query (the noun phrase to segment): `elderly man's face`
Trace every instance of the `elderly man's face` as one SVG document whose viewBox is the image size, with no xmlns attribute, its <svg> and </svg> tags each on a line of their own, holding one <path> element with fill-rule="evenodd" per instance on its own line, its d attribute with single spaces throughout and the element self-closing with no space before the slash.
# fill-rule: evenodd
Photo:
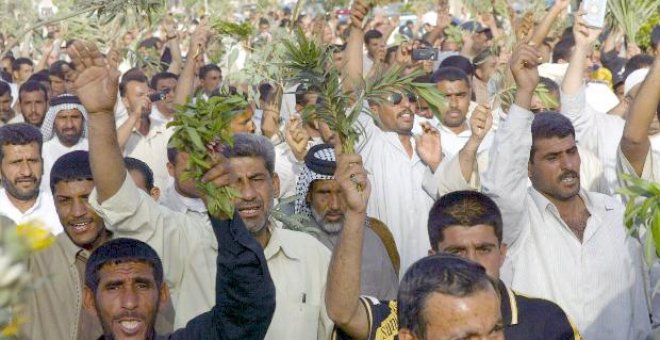
<svg viewBox="0 0 660 340">
<path fill-rule="evenodd" d="M 328 233 L 333 234 L 340 232 L 342 228 L 344 220 L 346 208 L 346 203 L 343 198 L 341 188 L 335 179 L 330 180 L 316 180 L 311 183 L 307 198 L 307 202 L 312 212 L 313 217 L 323 230 Z"/>
</svg>

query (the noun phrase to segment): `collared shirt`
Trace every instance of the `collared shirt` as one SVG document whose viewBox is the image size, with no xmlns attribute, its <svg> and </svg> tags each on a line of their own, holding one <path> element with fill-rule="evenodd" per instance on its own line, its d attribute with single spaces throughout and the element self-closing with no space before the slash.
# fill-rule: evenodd
<svg viewBox="0 0 660 340">
<path fill-rule="evenodd" d="M 528 162 L 532 143 L 531 126 L 534 114 L 513 104 L 506 121 L 502 123 L 496 135 L 490 158 L 489 168 L 482 180 L 484 192 L 495 200 L 501 210 L 504 224 L 504 241 L 509 247 L 506 260 L 502 270 L 502 279 L 511 289 L 557 302 L 577 324 L 579 331 L 588 339 L 642 339 L 650 333 L 649 306 L 640 247 L 636 239 L 629 236 L 623 224 L 623 206 L 613 197 L 581 190 L 579 194 L 590 214 L 581 242 L 562 219 L 556 207 L 544 196 L 533 188 L 527 188 Z"/>
<path fill-rule="evenodd" d="M 182 213 L 191 212 L 195 212 L 203 214 L 207 214 L 207 209 L 203 201 L 198 198 L 185 197 L 178 192 L 175 187 L 174 178 L 170 177 L 166 187 L 159 201 L 161 205 L 173 211 Z"/>
<path fill-rule="evenodd" d="M 174 116 L 167 117 L 163 115 L 161 111 L 159 110 L 155 104 L 154 105 L 153 103 L 151 112 L 149 117 L 153 125 L 154 124 L 161 124 L 165 125 L 170 122 L 174 120 Z"/>
<path fill-rule="evenodd" d="M 189 211 L 184 214 L 172 211 L 158 204 L 145 193 L 138 189 L 128 175 L 116 194 L 99 205 L 96 190 L 92 192 L 89 201 L 117 237 L 130 237 L 146 242 L 158 253 L 163 262 L 165 277 L 169 287 L 176 313 L 174 328 L 180 328 L 196 316 L 211 309 L 215 303 L 216 264 L 218 249 L 218 243 L 207 215 Z M 273 228 L 270 240 L 264 251 L 276 290 L 277 307 L 266 339 L 313 339 L 318 334 L 318 339 L 328 339 L 333 326 L 325 311 L 325 285 L 330 256 L 329 250 L 312 237 L 302 233 Z M 291 328 L 292 315 L 298 315 L 300 322 Z"/>
<path fill-rule="evenodd" d="M 87 313 L 82 308 L 83 288 L 76 264 L 76 257 L 89 258 L 90 253 L 76 246 L 64 232 L 57 236 L 56 241 L 52 246 L 32 256 L 28 263 L 28 270 L 35 280 L 43 280 L 36 290 L 29 293 L 26 305 L 28 322 L 23 326 L 21 332 L 22 337 L 29 339 L 79 339 L 80 319 L 81 313 Z M 96 324 L 84 326 L 92 335 L 95 329 L 96 337 L 102 334 L 101 326 L 97 319 Z"/>
<path fill-rule="evenodd" d="M 505 339 L 536 340 L 578 340 L 582 338 L 562 309 L 551 301 L 523 296 L 507 288 L 502 281 L 498 281 L 498 287 L 500 298 L 500 309 L 504 326 Z M 363 296 L 359 299 L 367 312 L 369 332 L 367 339 L 372 340 L 392 340 L 396 338 L 399 329 L 397 313 L 398 309 L 398 304 L 396 300 L 384 301 L 367 296 Z M 332 339 L 342 340 L 351 338 L 336 328 Z"/>
<path fill-rule="evenodd" d="M 136 158 L 146 163 L 152 169 L 154 176 L 154 185 L 160 188 L 165 188 L 169 177 L 167 166 L 168 161 L 167 156 L 167 147 L 169 140 L 172 135 L 174 130 L 166 127 L 166 124 L 152 121 L 148 134 L 144 136 L 134 129 L 127 141 L 124 150 L 124 156 Z M 118 126 L 122 125 L 118 121 Z"/>
<path fill-rule="evenodd" d="M 40 191 L 34 205 L 23 213 L 17 208 L 13 204 L 9 199 L 6 191 L 4 188 L 0 188 L 0 214 L 8 217 L 13 220 L 15 224 L 22 224 L 34 220 L 42 223 L 44 227 L 54 235 L 60 234 L 63 230 L 63 228 L 61 224 L 55 208 L 53 197 L 49 191 Z"/>
<path fill-rule="evenodd" d="M 88 139 L 82 137 L 78 142 L 78 143 L 70 147 L 63 145 L 56 135 L 52 139 L 44 143 L 42 148 L 43 168 L 43 174 L 40 188 L 44 191 L 50 191 L 50 172 L 57 159 L 67 153 L 80 150 L 88 151 Z"/>
<path fill-rule="evenodd" d="M 617 151 L 623 132 L 625 122 L 622 118 L 602 112 L 598 112 L 586 103 L 585 91 L 584 87 L 579 93 L 573 96 L 561 94 L 561 113 L 570 119 L 575 129 L 577 142 L 594 153 L 602 162 L 605 179 L 610 192 L 615 192 L 618 185 L 618 180 L 616 170 L 616 159 Z"/>
<path fill-rule="evenodd" d="M 428 168 L 419 157 L 415 151 L 414 138 L 410 136 L 413 152 L 411 158 L 404 148 L 397 132 L 386 132 L 377 127 L 370 116 L 363 113 L 358 122 L 364 127 L 364 134 L 356 148 L 357 152 L 362 155 L 365 167 L 369 174 L 372 190 L 368 205 L 368 215 L 381 221 L 390 228 L 398 249 L 401 260 L 400 273 L 404 273 L 411 264 L 426 255 L 430 246 L 427 228 L 428 213 L 434 201 L 422 188 L 422 182 L 424 171 Z"/>
</svg>

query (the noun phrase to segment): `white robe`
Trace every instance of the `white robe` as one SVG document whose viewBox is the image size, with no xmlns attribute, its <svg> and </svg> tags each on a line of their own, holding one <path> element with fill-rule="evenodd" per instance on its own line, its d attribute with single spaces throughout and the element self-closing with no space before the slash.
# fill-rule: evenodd
<svg viewBox="0 0 660 340">
<path fill-rule="evenodd" d="M 62 144 L 57 136 L 55 136 L 43 144 L 42 150 L 43 164 L 43 173 L 40 190 L 50 192 L 50 172 L 57 159 L 70 152 L 81 150 L 87 151 L 89 150 L 88 141 L 86 138 L 81 138 L 78 143 L 70 147 L 68 147 Z"/>
</svg>

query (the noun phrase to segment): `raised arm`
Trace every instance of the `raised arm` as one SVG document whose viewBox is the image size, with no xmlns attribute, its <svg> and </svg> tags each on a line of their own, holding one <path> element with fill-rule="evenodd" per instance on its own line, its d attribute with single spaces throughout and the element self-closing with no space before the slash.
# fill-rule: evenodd
<svg viewBox="0 0 660 340">
<path fill-rule="evenodd" d="M 176 27 L 176 23 L 172 17 L 168 16 L 164 21 L 164 24 L 163 24 L 166 35 L 166 41 L 171 53 L 172 59 L 167 71 L 178 75 L 181 71 L 182 63 L 182 55 L 181 53 L 179 36 Z"/>
<path fill-rule="evenodd" d="M 351 7 L 350 20 L 350 31 L 347 43 L 347 46 L 344 53 L 347 60 L 343 73 L 345 90 L 349 90 L 362 81 L 363 67 L 363 56 L 364 34 L 362 27 L 362 23 L 369 10 L 369 7 L 364 0 L 356 0 Z"/>
<path fill-rule="evenodd" d="M 76 70 L 70 70 L 67 77 L 74 80 L 74 88 L 82 103 L 89 113 L 88 127 L 89 131 L 89 139 L 90 161 L 100 204 L 114 195 L 124 182 L 126 171 L 118 141 L 115 126 L 114 110 L 118 89 L 119 71 L 108 66 L 106 60 L 97 48 L 95 44 L 76 40 L 69 53 Z"/>
<path fill-rule="evenodd" d="M 539 76 L 537 68 L 540 56 L 534 47 L 522 43 L 515 49 L 510 62 L 510 67 L 517 86 L 517 92 L 515 98 L 515 103 L 511 108 L 507 119 L 501 123 L 495 135 L 495 140 L 490 150 L 490 157 L 488 169 L 484 176 L 482 186 L 483 192 L 495 200 L 502 213 L 505 227 L 504 234 L 504 242 L 511 246 L 516 240 L 525 227 L 527 210 L 524 203 L 527 191 L 527 170 L 532 143 L 531 126 L 533 115 L 529 110 L 533 93 L 539 81 Z"/>
<path fill-rule="evenodd" d="M 335 174 L 335 178 L 340 184 L 344 198 L 347 202 L 348 208 L 343 228 L 333 252 L 329 268 L 325 298 L 327 313 L 336 326 L 352 338 L 359 339 L 367 339 L 370 329 L 367 309 L 360 301 L 360 284 L 361 263 L 366 216 L 367 203 L 370 192 L 370 185 L 360 156 L 356 154 L 342 154 L 340 150 L 336 148 L 337 160 L 337 168 Z M 337 142 L 337 148 L 341 148 L 341 144 Z"/>
<path fill-rule="evenodd" d="M 561 85 L 562 94 L 571 96 L 578 94 L 583 88 L 585 75 L 586 59 L 590 52 L 602 29 L 596 29 L 587 27 L 582 16 L 583 12 L 578 12 L 575 23 L 573 27 L 573 33 L 575 40 L 575 47 L 570 60 L 568 68 Z"/>
<path fill-rule="evenodd" d="M 471 181 L 472 175 L 477 168 L 477 152 L 482 142 L 492 127 L 493 117 L 490 111 L 490 108 L 480 105 L 474 111 L 470 119 L 470 125 L 472 133 L 468 141 L 460 151 L 458 156 L 460 165 L 461 173 L 465 181 L 469 183 Z"/>
<path fill-rule="evenodd" d="M 539 24 L 534 30 L 530 41 L 537 46 L 541 46 L 544 40 L 547 36 L 552 26 L 559 15 L 566 9 L 570 2 L 570 0 L 557 0 L 543 18 Z"/>
<path fill-rule="evenodd" d="M 655 114 L 659 114 L 657 110 L 660 99 L 660 54 L 655 57 L 655 61 L 648 74 L 641 86 L 631 106 L 629 111 L 620 145 L 621 150 L 626 159 L 634 169 L 638 176 L 641 176 L 650 147 L 650 142 L 648 137 L 649 129 Z"/>
<path fill-rule="evenodd" d="M 198 59 L 199 58 L 203 58 L 204 48 L 205 48 L 208 34 L 208 23 L 203 19 L 202 21 L 192 34 L 186 60 L 178 81 L 174 96 L 174 103 L 177 105 L 184 105 L 194 94 L 195 70 L 195 65 Z"/>
</svg>

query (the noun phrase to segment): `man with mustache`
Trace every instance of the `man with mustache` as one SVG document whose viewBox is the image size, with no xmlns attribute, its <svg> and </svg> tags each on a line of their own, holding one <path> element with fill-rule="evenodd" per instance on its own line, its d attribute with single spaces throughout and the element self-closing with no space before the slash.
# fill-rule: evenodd
<svg viewBox="0 0 660 340">
<path fill-rule="evenodd" d="M 13 100 L 11 88 L 9 84 L 3 81 L 0 81 L 0 126 L 4 125 L 16 115 L 15 111 L 13 110 L 12 105 Z"/>
<path fill-rule="evenodd" d="M 13 220 L 17 225 L 32 220 L 40 220 L 50 232 L 56 235 L 63 230 L 56 213 L 53 201 L 53 196 L 47 191 L 40 191 L 40 185 L 43 173 L 43 160 L 41 155 L 42 145 L 42 135 L 36 127 L 25 123 L 16 123 L 0 127 L 0 177 L 2 184 L 0 191 L 0 215 L 5 215 Z"/>
<path fill-rule="evenodd" d="M 624 207 L 613 197 L 584 190 L 580 186 L 581 159 L 576 144 L 576 132 L 569 119 L 559 113 L 547 112 L 534 115 L 530 110 L 533 92 L 539 82 L 538 65 L 541 56 L 535 47 L 521 44 L 515 51 L 510 62 L 510 68 L 517 86 L 515 100 L 506 119 L 498 128 L 490 155 L 490 163 L 483 180 L 483 192 L 495 200 L 501 210 L 504 225 L 503 238 L 509 249 L 502 271 L 502 280 L 514 290 L 553 301 L 563 308 L 586 339 L 645 339 L 651 330 L 641 250 L 637 240 L 629 236 L 623 224 Z M 527 189 L 527 178 L 531 179 L 532 187 Z"/>
<path fill-rule="evenodd" d="M 57 159 L 67 153 L 78 150 L 88 150 L 88 142 L 86 136 L 86 130 L 87 112 L 80 102 L 79 97 L 69 94 L 63 94 L 54 98 L 50 102 L 50 106 L 43 123 L 41 127 L 41 131 L 44 139 L 44 143 L 42 153 L 44 165 L 44 180 L 42 180 L 42 190 L 47 190 L 49 187 L 49 182 L 50 170 Z"/>
<path fill-rule="evenodd" d="M 321 144 L 311 147 L 304 160 L 304 165 L 297 182 L 296 189 L 295 213 L 309 218 L 309 222 L 314 228 L 314 236 L 332 251 L 334 249 L 344 225 L 348 208 L 345 200 L 342 195 L 342 190 L 334 175 L 337 163 L 335 157 L 334 147 L 329 144 Z M 370 217 L 366 222 L 365 233 L 365 245 L 362 254 L 363 267 L 359 274 L 361 278 L 361 294 L 375 297 L 381 299 L 395 299 L 397 292 L 399 259 L 395 244 L 390 232 L 383 223 Z"/>
</svg>

